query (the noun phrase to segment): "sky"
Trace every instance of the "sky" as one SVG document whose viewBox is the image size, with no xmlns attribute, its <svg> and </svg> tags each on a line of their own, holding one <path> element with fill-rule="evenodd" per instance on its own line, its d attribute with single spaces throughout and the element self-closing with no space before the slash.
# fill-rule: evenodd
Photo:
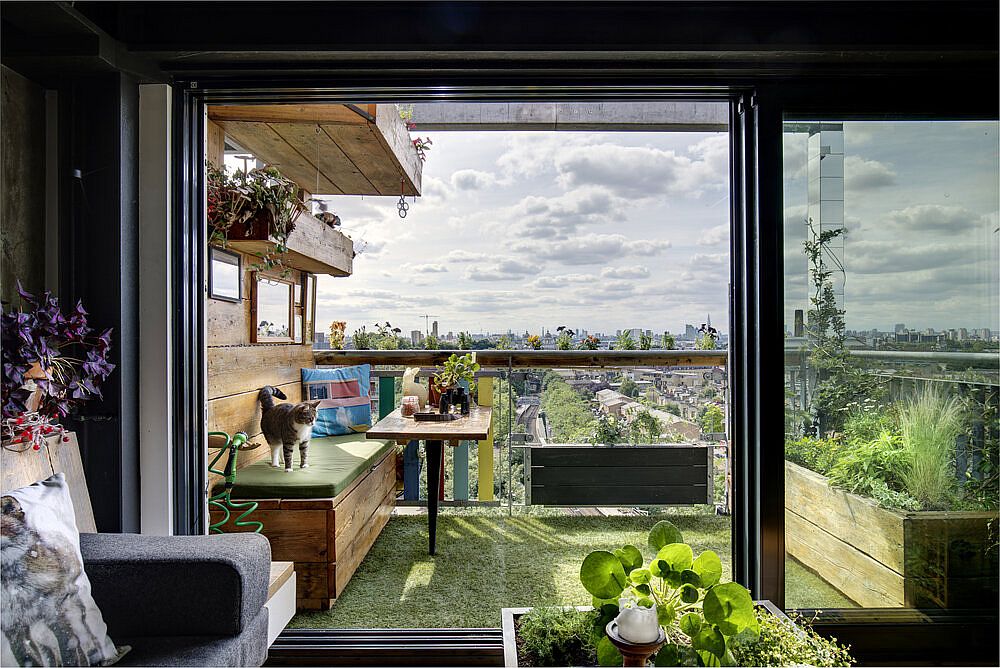
<svg viewBox="0 0 1000 668">
<path fill-rule="evenodd" d="M 425 329 L 424 313 L 439 321 L 440 334 L 450 331 L 537 333 L 563 326 L 608 334 L 633 327 L 683 333 L 685 323 L 700 325 L 710 313 L 714 325 L 726 332 L 729 265 L 728 136 L 724 133 L 468 132 L 422 132 L 434 142 L 424 164 L 422 195 L 412 202 L 406 219 L 398 218 L 395 198 L 331 196 L 329 209 L 341 216 L 343 229 L 355 242 L 354 274 L 348 278 L 319 277 L 317 326 L 346 319 L 348 332 L 386 320 L 406 332 Z"/>
<path fill-rule="evenodd" d="M 998 131 L 997 122 L 878 122 L 844 122 L 844 197 L 846 282 L 843 289 L 847 329 L 890 331 L 899 322 L 911 329 L 999 328 L 1000 265 Z M 806 258 L 801 244 L 806 240 L 807 135 L 788 132 L 784 133 L 784 271 L 786 328 L 791 330 L 795 308 L 808 309 Z"/>
</svg>

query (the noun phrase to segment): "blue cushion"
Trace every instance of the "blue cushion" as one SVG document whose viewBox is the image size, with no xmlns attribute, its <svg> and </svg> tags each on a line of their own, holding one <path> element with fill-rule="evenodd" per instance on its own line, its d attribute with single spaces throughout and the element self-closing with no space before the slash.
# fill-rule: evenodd
<svg viewBox="0 0 1000 668">
<path fill-rule="evenodd" d="M 371 366 L 366 364 L 356 366 L 331 369 L 302 369 L 303 395 L 305 400 L 320 400 L 316 422 L 313 427 L 312 436 L 317 438 L 344 435 L 367 431 L 371 426 L 370 374 Z"/>
</svg>

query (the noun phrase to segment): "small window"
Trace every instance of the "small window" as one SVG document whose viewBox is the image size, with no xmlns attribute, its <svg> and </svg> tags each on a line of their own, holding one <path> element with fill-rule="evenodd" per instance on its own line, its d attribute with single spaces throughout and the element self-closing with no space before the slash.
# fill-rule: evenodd
<svg viewBox="0 0 1000 668">
<path fill-rule="evenodd" d="M 296 285 L 288 281 L 255 272 L 253 276 L 252 315 L 251 333 L 252 341 L 256 343 L 294 342 L 293 300 Z"/>
<path fill-rule="evenodd" d="M 232 302 L 241 302 L 241 281 L 242 271 L 241 258 L 239 254 L 218 248 L 210 247 L 209 298 Z"/>
</svg>

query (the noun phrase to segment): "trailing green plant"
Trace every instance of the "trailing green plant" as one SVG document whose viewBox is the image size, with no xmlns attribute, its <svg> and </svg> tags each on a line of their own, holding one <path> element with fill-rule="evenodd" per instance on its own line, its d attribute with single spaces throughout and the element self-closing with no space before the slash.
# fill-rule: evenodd
<svg viewBox="0 0 1000 668">
<path fill-rule="evenodd" d="M 855 661 L 849 651 L 849 647 L 839 644 L 836 638 L 828 639 L 820 635 L 812 628 L 811 621 L 793 610 L 787 615 L 799 629 L 790 629 L 787 623 L 764 609 L 757 608 L 756 614 L 759 625 L 759 638 L 755 641 L 745 642 L 739 641 L 732 643 L 731 652 L 738 666 L 748 666 L 781 667 L 786 666 L 845 667 L 853 665 Z"/>
<path fill-rule="evenodd" d="M 557 350 L 571 350 L 573 347 L 573 343 L 572 339 L 574 332 L 567 328 L 561 326 L 556 329 L 558 333 L 555 344 Z"/>
<path fill-rule="evenodd" d="M 474 344 L 474 340 L 470 333 L 462 331 L 457 335 L 456 347 L 460 350 L 471 350 Z"/>
<path fill-rule="evenodd" d="M 671 350 L 676 348 L 676 342 L 675 337 L 668 332 L 664 332 L 661 341 L 661 348 Z"/>
<path fill-rule="evenodd" d="M 882 507 L 898 510 L 921 510 L 921 503 L 906 492 L 902 477 L 909 466 L 909 455 L 903 444 L 903 438 L 891 428 L 885 428 L 874 438 L 863 437 L 850 439 L 847 447 L 843 448 L 839 457 L 828 472 L 830 483 L 836 487 L 873 499 Z"/>
<path fill-rule="evenodd" d="M 635 350 L 637 346 L 636 342 L 632 335 L 630 330 L 624 330 L 616 339 L 612 347 L 615 350 Z"/>
<path fill-rule="evenodd" d="M 435 386 L 442 391 L 453 388 L 458 387 L 461 381 L 473 382 L 476 372 L 480 371 L 480 366 L 475 360 L 475 353 L 470 353 L 459 356 L 453 353 L 443 364 L 441 370 L 436 373 L 434 377 Z"/>
<path fill-rule="evenodd" d="M 960 400 L 955 396 L 947 397 L 929 384 L 905 402 L 900 411 L 900 419 L 903 443 L 907 453 L 908 465 L 901 476 L 907 491 L 927 508 L 936 509 L 944 507 L 945 503 L 954 492 L 955 486 L 953 459 L 956 439 L 963 429 L 964 410 Z"/>
<path fill-rule="evenodd" d="M 357 350 L 370 350 L 374 348 L 374 333 L 368 332 L 364 326 L 363 326 L 353 332 L 351 339 L 352 338 L 353 347 Z"/>
<path fill-rule="evenodd" d="M 637 347 L 641 350 L 651 350 L 653 343 L 653 339 L 651 334 L 644 331 L 640 333 L 640 335 Z"/>
<path fill-rule="evenodd" d="M 809 219 L 810 239 L 804 242 L 804 249 L 809 262 L 809 279 L 811 283 L 810 305 L 806 330 L 810 341 L 809 364 L 817 373 L 818 381 L 810 406 L 812 422 L 823 433 L 838 430 L 852 407 L 867 400 L 882 398 L 885 389 L 878 379 L 857 366 L 846 348 L 845 311 L 839 308 L 831 279 L 833 272 L 827 265 L 825 258 L 834 256 L 829 250 L 830 243 L 846 232 L 844 228 L 815 232 Z"/>
<path fill-rule="evenodd" d="M 626 545 L 612 552 L 601 550 L 590 552 L 581 564 L 580 577 L 583 587 L 593 596 L 593 603 L 599 614 L 594 623 L 595 633 L 602 633 L 596 647 L 600 665 L 622 665 L 621 655 L 603 632 L 606 625 L 618 615 L 620 598 L 643 607 L 656 606 L 657 618 L 668 640 L 657 654 L 655 664 L 659 666 L 688 665 L 736 665 L 731 649 L 736 643 L 754 641 L 759 637 L 760 626 L 749 590 L 736 583 L 720 583 L 722 572 L 721 560 L 715 552 L 708 550 L 695 557 L 692 548 L 683 542 L 681 531 L 669 521 L 660 521 L 651 529 L 648 544 L 656 554 L 645 566 L 642 553 L 635 545 Z"/>
<path fill-rule="evenodd" d="M 294 229 L 295 221 L 307 207 L 298 196 L 299 186 L 284 176 L 274 167 L 267 167 L 245 171 L 237 170 L 231 175 L 209 163 L 207 167 L 207 220 L 209 228 L 210 242 L 227 245 L 233 226 L 242 226 L 246 236 L 252 234 L 255 224 L 266 224 L 269 238 L 276 244 L 273 252 L 257 254 L 261 261 L 253 266 L 258 269 L 283 268 L 282 256 L 287 252 L 287 239 Z"/>
<path fill-rule="evenodd" d="M 786 441 L 785 446 L 785 459 L 811 470 L 824 475 L 828 474 L 840 458 L 845 449 L 845 445 L 838 439 L 827 439 L 808 436 Z"/>
<path fill-rule="evenodd" d="M 593 665 L 597 660 L 593 628 L 598 613 L 594 611 L 585 612 L 557 607 L 535 607 L 519 618 L 517 630 L 519 665 L 538 666 L 572 666 Z"/>
</svg>

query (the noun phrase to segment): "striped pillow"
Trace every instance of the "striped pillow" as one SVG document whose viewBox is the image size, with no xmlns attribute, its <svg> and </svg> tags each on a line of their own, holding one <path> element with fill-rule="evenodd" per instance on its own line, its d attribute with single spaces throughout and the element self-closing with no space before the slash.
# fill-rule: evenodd
<svg viewBox="0 0 1000 668">
<path fill-rule="evenodd" d="M 370 364 L 332 369 L 301 369 L 305 400 L 319 400 L 317 418 L 311 434 L 317 438 L 350 434 L 367 431 L 372 426 L 369 390 L 370 382 Z"/>
</svg>

